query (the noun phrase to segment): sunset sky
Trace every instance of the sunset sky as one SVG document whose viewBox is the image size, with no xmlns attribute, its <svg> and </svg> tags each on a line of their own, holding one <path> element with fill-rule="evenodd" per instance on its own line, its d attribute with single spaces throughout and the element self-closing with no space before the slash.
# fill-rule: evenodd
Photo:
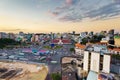
<svg viewBox="0 0 120 80">
<path fill-rule="evenodd" d="M 20 31 L 27 32 L 32 32 L 36 33 L 45 32 L 69 32 L 74 31 L 78 32 L 87 31 L 98 31 L 105 30 L 116 29 L 116 31 L 120 31 L 120 0 L 0 0 L 0 32 L 15 32 L 15 33 Z"/>
</svg>

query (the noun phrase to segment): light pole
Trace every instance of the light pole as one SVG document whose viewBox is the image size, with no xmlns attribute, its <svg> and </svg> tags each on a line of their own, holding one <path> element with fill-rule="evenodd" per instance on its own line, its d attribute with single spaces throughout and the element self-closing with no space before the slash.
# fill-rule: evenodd
<svg viewBox="0 0 120 80">
<path fill-rule="evenodd" d="M 51 44 L 51 47 L 54 55 L 54 48 L 55 44 L 53 44 L 55 43 Z"/>
</svg>

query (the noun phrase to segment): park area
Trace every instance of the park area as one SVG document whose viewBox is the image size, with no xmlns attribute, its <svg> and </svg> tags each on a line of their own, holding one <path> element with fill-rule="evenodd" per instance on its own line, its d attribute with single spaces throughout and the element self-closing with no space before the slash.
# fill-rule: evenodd
<svg viewBox="0 0 120 80">
<path fill-rule="evenodd" d="M 13 63 L 9 62 L 0 62 L 0 80 L 45 80 L 46 76 L 47 76 L 48 70 L 46 66 L 42 65 L 29 64 L 21 62 L 11 62 Z"/>
</svg>

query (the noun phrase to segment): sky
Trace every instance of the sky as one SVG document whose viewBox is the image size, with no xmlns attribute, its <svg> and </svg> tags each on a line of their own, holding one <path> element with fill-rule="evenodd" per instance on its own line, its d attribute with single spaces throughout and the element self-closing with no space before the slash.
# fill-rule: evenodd
<svg viewBox="0 0 120 80">
<path fill-rule="evenodd" d="M 79 33 L 79 32 L 90 31 L 97 31 L 115 29 L 116 31 L 120 31 L 120 0 L 0 0 L 0 32 L 13 32 L 15 33 L 21 31 L 28 33 L 28 32 L 37 33 L 46 32 L 44 33 L 55 32 L 70 32 L 75 31 Z"/>
</svg>

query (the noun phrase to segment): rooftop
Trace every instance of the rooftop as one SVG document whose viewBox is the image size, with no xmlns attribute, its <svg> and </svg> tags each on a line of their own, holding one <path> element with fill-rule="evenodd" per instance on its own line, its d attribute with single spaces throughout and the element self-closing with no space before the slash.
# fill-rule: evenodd
<svg viewBox="0 0 120 80">
<path fill-rule="evenodd" d="M 75 45 L 76 47 L 81 49 L 85 49 L 86 46 L 79 43 L 76 43 Z"/>
<path fill-rule="evenodd" d="M 109 47 L 109 50 L 117 51 L 120 52 L 120 48 L 116 48 L 110 49 Z"/>
<path fill-rule="evenodd" d="M 62 40 L 60 41 L 64 44 L 70 44 L 71 42 L 69 39 L 55 39 L 51 41 L 51 43 L 58 44 L 60 40 Z"/>
</svg>

